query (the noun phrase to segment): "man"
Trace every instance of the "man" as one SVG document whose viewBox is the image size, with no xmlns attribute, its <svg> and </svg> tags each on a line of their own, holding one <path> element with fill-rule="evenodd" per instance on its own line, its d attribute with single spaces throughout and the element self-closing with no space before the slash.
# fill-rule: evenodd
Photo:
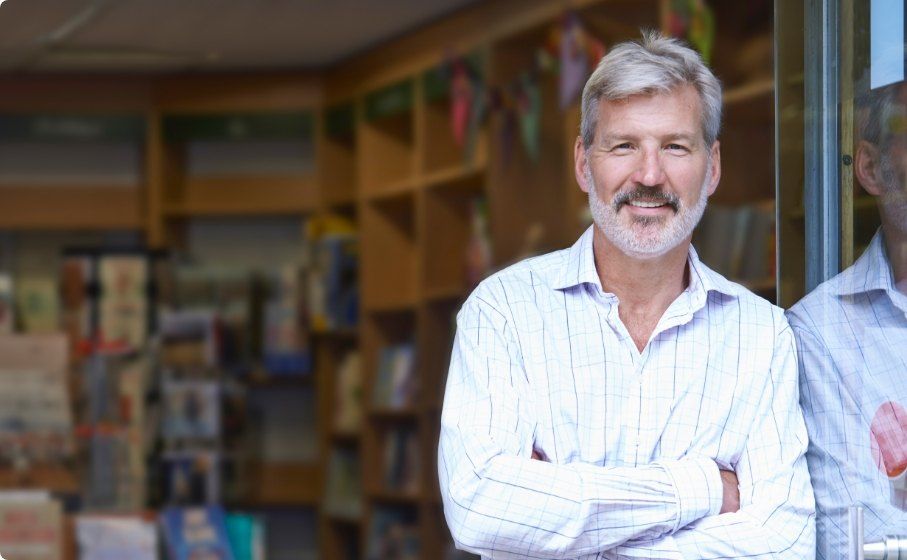
<svg viewBox="0 0 907 560">
<path fill-rule="evenodd" d="M 767 557 L 810 558 L 814 552 L 813 500 L 805 460 L 806 434 L 798 404 L 797 362 L 793 337 L 781 311 L 703 266 L 690 246 L 691 234 L 720 178 L 719 129 L 721 86 L 696 53 L 673 40 L 649 34 L 639 43 L 618 44 L 600 63 L 583 90 L 581 136 L 575 144 L 575 171 L 580 187 L 588 193 L 595 224 L 570 249 L 523 261 L 483 281 L 460 310 L 441 423 L 439 472 L 447 522 L 459 548 L 492 558 L 714 558 Z"/>
<path fill-rule="evenodd" d="M 864 537 L 867 542 L 882 540 L 886 535 L 907 534 L 907 488 L 904 471 L 907 467 L 907 278 L 907 185 L 905 181 L 907 154 L 907 84 L 898 83 L 868 92 L 859 102 L 857 139 L 854 166 L 855 176 L 869 194 L 876 198 L 882 225 L 863 255 L 847 270 L 817 288 L 787 313 L 798 341 L 801 373 L 801 400 L 811 441 L 807 457 L 816 493 L 818 557 L 823 558 L 842 558 L 848 542 L 848 506 L 864 506 Z"/>
</svg>

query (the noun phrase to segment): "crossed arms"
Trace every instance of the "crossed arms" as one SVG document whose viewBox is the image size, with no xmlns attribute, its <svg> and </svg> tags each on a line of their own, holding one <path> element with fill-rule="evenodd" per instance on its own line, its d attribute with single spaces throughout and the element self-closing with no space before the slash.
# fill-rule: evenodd
<svg viewBox="0 0 907 560">
<path fill-rule="evenodd" d="M 470 299 L 461 312 L 445 398 L 439 454 L 439 473 L 447 520 L 453 536 L 460 548 L 492 558 L 577 558 L 596 555 L 655 558 L 812 558 L 814 554 L 814 527 L 812 492 L 803 454 L 806 447 L 805 429 L 797 402 L 797 365 L 793 339 L 787 327 L 772 363 L 771 383 L 738 464 L 734 465 L 739 482 L 740 511 L 721 514 L 724 485 L 717 465 L 713 458 L 693 455 L 636 467 L 605 467 L 582 463 L 556 464 L 532 459 L 535 425 L 528 383 L 506 318 L 483 301 Z M 799 445 L 780 446 L 779 433 L 795 432 Z"/>
</svg>

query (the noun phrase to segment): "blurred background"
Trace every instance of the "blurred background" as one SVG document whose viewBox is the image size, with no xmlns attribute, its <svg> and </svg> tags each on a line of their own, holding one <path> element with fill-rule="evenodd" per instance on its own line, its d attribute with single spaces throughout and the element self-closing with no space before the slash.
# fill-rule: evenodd
<svg viewBox="0 0 907 560">
<path fill-rule="evenodd" d="M 791 150 L 792 187 L 776 205 L 774 4 L 770 1 L 638 0 L 405 0 L 320 2 L 300 0 L 7 0 L 0 8 L 0 386 L 0 552 L 8 559 L 187 558 L 203 549 L 212 558 L 260 559 L 359 558 L 458 558 L 444 522 L 436 474 L 438 425 L 456 312 L 469 291 L 489 273 L 528 255 L 570 246 L 591 221 L 573 175 L 573 146 L 579 123 L 578 94 L 595 64 L 610 46 L 650 27 L 687 40 L 707 58 L 724 85 L 723 176 L 695 241 L 704 262 L 770 300 L 790 303 L 802 294 L 802 147 Z M 802 87 L 802 7 L 784 15 L 793 35 L 789 61 L 794 98 Z M 779 272 L 777 214 L 788 229 L 791 267 Z M 786 115 L 802 142 L 802 93 Z"/>
</svg>

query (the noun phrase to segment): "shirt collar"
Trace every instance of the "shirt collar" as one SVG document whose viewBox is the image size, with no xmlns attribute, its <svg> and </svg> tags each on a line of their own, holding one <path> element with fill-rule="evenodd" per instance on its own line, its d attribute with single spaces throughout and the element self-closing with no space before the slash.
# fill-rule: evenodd
<svg viewBox="0 0 907 560">
<path fill-rule="evenodd" d="M 559 290 L 565 289 L 584 284 L 591 284 L 602 290 L 600 279 L 596 269 L 593 249 L 594 225 L 591 225 L 567 252 L 567 262 L 556 277 L 552 287 Z M 729 281 L 719 274 L 711 270 L 700 261 L 695 249 L 691 245 L 689 249 L 688 261 L 690 272 L 690 284 L 686 291 L 696 294 L 706 294 L 711 291 L 715 291 L 732 296 L 737 296 L 740 292 L 740 287 Z"/>
<path fill-rule="evenodd" d="M 894 290 L 893 273 L 884 242 L 883 232 L 879 229 L 874 236 L 869 246 L 860 258 L 844 274 L 841 282 L 837 284 L 836 294 L 840 296 L 846 296 L 859 294 L 877 290 L 881 290 L 891 294 Z"/>
</svg>

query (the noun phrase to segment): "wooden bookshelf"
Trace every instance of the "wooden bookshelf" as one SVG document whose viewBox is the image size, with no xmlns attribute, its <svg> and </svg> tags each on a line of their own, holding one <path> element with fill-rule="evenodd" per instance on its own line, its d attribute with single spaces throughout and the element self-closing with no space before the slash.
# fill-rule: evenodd
<svg viewBox="0 0 907 560">
<path fill-rule="evenodd" d="M 437 67 L 452 45 L 457 54 L 467 56 L 487 85 L 505 90 L 529 67 L 559 21 L 564 5 L 550 0 L 501 0 L 473 6 L 314 77 L 297 73 L 200 77 L 168 76 L 114 85 L 112 80 L 94 79 L 126 97 L 94 102 L 90 91 L 66 77 L 52 83 L 67 84 L 94 112 L 114 106 L 142 113 L 147 124 L 143 183 L 128 187 L 0 186 L 0 229 L 125 229 L 145 231 L 150 247 L 177 246 L 180 225 L 197 218 L 293 215 L 303 217 L 339 214 L 355 223 L 359 232 L 361 316 L 357 329 L 312 334 L 315 373 L 303 380 L 253 379 L 249 386 L 280 390 L 313 389 L 317 394 L 318 460 L 311 463 L 257 465 L 251 470 L 249 507 L 297 507 L 317 510 L 321 557 L 363 559 L 376 513 L 386 508 L 404 511 L 418 525 L 423 558 L 442 558 L 451 540 L 444 521 L 437 479 L 437 448 L 442 402 L 454 331 L 454 316 L 472 288 L 466 276 L 465 252 L 472 235 L 472 203 L 479 198 L 486 200 L 495 267 L 532 253 L 568 247 L 585 227 L 580 216 L 587 200 L 573 178 L 573 147 L 579 126 L 579 108 L 558 106 L 558 75 L 540 73 L 539 156 L 528 155 L 516 130 L 512 146 L 503 146 L 505 122 L 499 111 L 491 115 L 468 144 L 456 142 L 451 129 L 449 89 Z M 725 83 L 725 120 L 721 137 L 724 175 L 714 203 L 740 205 L 773 198 L 773 79 L 762 74 L 735 72 L 733 42 L 764 31 L 764 22 L 744 26 L 745 8 L 723 5 L 717 10 L 716 71 Z M 189 170 L 192 135 L 175 135 L 167 128 L 172 119 L 294 114 L 311 112 L 314 165 L 310 173 L 194 175 Z M 664 1 L 580 0 L 573 3 L 584 23 L 608 45 L 638 36 L 640 27 L 657 27 Z M 389 410 L 371 402 L 382 347 L 409 341 L 415 346 L 418 398 L 410 405 Z M 358 452 L 364 493 L 362 515 L 348 517 L 329 513 L 324 507 L 330 452 L 338 447 Z M 361 352 L 364 427 L 357 431 L 338 431 L 332 426 L 339 367 L 346 352 Z M 389 433 L 402 427 L 412 428 L 419 442 L 419 480 L 414 492 L 384 486 L 384 443 Z M 28 78 L 0 93 L 0 110 L 56 108 L 54 88 Z M 773 294 L 774 278 L 761 278 L 748 285 L 758 293 Z M 74 481 L 36 480 L 38 486 L 73 488 Z M 21 484 L 0 472 L 0 483 Z"/>
</svg>

